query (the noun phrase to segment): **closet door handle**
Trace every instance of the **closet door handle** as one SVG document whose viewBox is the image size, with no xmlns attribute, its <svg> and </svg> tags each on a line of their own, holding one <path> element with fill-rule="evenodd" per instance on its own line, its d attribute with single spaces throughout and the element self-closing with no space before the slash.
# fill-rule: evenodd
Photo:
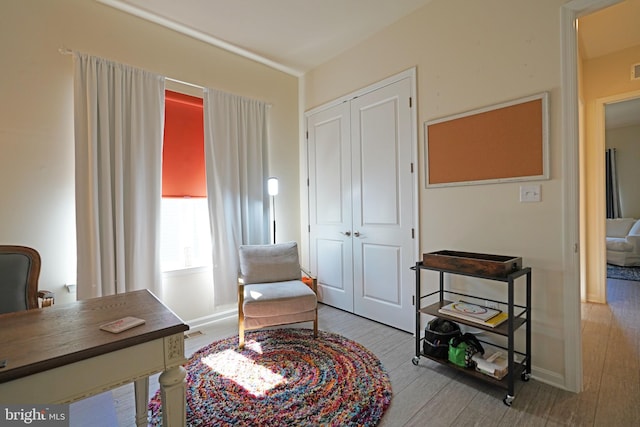
<svg viewBox="0 0 640 427">
<path fill-rule="evenodd" d="M 343 234 L 348 237 L 351 236 L 351 232 L 349 231 L 345 231 L 347 232 L 341 232 L 341 234 Z"/>
<path fill-rule="evenodd" d="M 353 233 L 355 237 L 359 237 L 360 236 L 360 232 L 358 231 L 356 231 Z"/>
</svg>

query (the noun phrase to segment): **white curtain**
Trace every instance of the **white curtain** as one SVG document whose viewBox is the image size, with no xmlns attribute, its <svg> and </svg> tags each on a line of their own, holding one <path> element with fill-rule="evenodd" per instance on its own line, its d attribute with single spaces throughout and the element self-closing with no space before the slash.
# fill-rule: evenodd
<svg viewBox="0 0 640 427">
<path fill-rule="evenodd" d="M 161 282 L 159 256 L 162 146 L 164 113 L 164 78 L 142 70 L 79 53 L 74 53 L 74 109 L 75 131 L 77 256 L 77 284 L 78 300 L 147 288 L 161 298 Z"/>
<path fill-rule="evenodd" d="M 267 104 L 211 89 L 204 89 L 204 117 L 206 174 L 212 238 L 214 291 L 214 306 L 220 306 L 237 302 L 238 247 L 242 244 L 263 244 L 269 242 L 268 216 L 268 195 L 266 190 L 268 133 L 267 128 Z"/>
<path fill-rule="evenodd" d="M 606 212 L 607 218 L 621 218 L 621 208 L 619 187 L 616 156 L 616 148 L 612 149 L 606 149 L 605 158 L 606 166 L 605 164 L 606 182 Z"/>
</svg>

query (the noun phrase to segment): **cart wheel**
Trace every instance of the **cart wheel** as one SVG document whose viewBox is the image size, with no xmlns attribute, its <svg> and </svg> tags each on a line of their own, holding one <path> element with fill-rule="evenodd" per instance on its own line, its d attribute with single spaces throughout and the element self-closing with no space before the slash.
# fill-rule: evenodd
<svg viewBox="0 0 640 427">
<path fill-rule="evenodd" d="M 419 362 L 419 358 L 418 356 L 414 356 L 412 359 L 412 363 L 416 366 L 418 366 Z"/>
<path fill-rule="evenodd" d="M 503 399 L 503 403 L 507 406 L 511 407 L 513 401 L 515 397 L 516 396 L 511 396 L 507 394 L 505 398 Z"/>
<path fill-rule="evenodd" d="M 522 372 L 521 376 L 521 380 L 525 382 L 529 381 L 530 377 L 530 374 L 525 371 L 526 372 Z"/>
</svg>

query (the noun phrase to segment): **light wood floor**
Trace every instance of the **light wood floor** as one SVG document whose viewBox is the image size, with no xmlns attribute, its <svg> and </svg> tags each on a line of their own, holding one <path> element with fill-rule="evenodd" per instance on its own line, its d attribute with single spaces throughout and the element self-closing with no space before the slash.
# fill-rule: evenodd
<svg viewBox="0 0 640 427">
<path fill-rule="evenodd" d="M 379 426 L 383 427 L 400 426 L 596 426 L 610 427 L 640 425 L 640 283 L 620 280 L 608 280 L 608 305 L 584 303 L 582 307 L 584 390 L 581 394 L 570 393 L 532 379 L 526 383 L 517 380 L 515 400 L 510 408 L 501 403 L 506 391 L 455 372 L 423 357 L 417 367 L 412 364 L 415 343 L 412 335 L 324 305 L 319 308 L 320 329 L 337 333 L 360 343 L 377 355 L 389 373 L 393 389 L 393 399 Z M 215 340 L 236 334 L 236 319 L 228 319 L 201 331 L 201 335 L 195 334 L 185 341 L 187 355 Z M 134 426 L 133 385 L 128 385 L 112 391 L 120 427 Z M 151 394 L 157 387 L 157 376 L 151 378 Z"/>
</svg>

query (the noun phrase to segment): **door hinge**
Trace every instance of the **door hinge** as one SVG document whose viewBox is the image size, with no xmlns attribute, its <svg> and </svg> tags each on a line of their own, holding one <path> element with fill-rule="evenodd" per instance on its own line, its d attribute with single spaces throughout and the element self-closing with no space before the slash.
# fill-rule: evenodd
<svg viewBox="0 0 640 427">
<path fill-rule="evenodd" d="M 308 177 L 306 181 L 307 187 L 311 186 L 310 185 L 310 181 Z"/>
<path fill-rule="evenodd" d="M 412 108 L 412 97 L 409 97 L 409 108 Z"/>
<path fill-rule="evenodd" d="M 413 227 L 411 230 L 411 238 L 414 239 L 415 239 L 415 230 Z"/>
<path fill-rule="evenodd" d="M 410 165 L 410 173 L 414 173 L 414 165 L 412 162 Z"/>
<path fill-rule="evenodd" d="M 308 233 L 312 232 L 311 231 L 311 228 L 309 224 L 308 226 Z"/>
<path fill-rule="evenodd" d="M 309 133 L 307 129 L 306 134 L 306 138 L 308 141 L 309 137 Z"/>
<path fill-rule="evenodd" d="M 415 306 L 415 295 L 412 295 L 412 305 Z"/>
</svg>

